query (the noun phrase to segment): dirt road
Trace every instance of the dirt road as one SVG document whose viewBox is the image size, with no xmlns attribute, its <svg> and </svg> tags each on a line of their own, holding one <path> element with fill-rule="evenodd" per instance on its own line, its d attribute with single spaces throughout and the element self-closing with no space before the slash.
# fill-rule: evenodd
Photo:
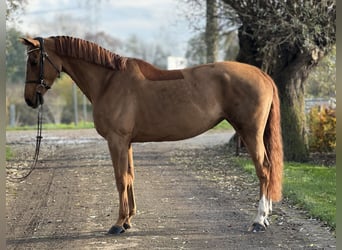
<svg viewBox="0 0 342 250">
<path fill-rule="evenodd" d="M 118 209 L 118 198 L 113 178 L 113 172 L 106 142 L 96 134 L 95 130 L 80 130 L 76 131 L 44 131 L 39 168 L 26 180 L 20 184 L 7 181 L 6 195 L 7 213 L 7 249 L 207 249 L 336 249 L 336 239 L 320 222 L 307 218 L 305 212 L 292 207 L 284 201 L 279 204 L 275 204 L 271 227 L 264 233 L 251 233 L 247 231 L 256 213 L 258 197 L 257 183 L 253 182 L 246 174 L 230 165 L 229 158 L 224 158 L 224 153 L 218 150 L 220 144 L 227 142 L 232 133 L 208 133 L 196 138 L 179 142 L 133 144 L 136 172 L 135 192 L 138 212 L 133 221 L 133 228 L 119 236 L 107 236 L 106 232 L 116 220 Z M 35 132 L 8 132 L 7 141 L 15 153 L 15 157 L 8 164 L 7 169 L 10 174 L 16 174 L 16 167 L 26 165 L 33 156 Z M 219 166 L 212 171 L 207 166 Z"/>
</svg>

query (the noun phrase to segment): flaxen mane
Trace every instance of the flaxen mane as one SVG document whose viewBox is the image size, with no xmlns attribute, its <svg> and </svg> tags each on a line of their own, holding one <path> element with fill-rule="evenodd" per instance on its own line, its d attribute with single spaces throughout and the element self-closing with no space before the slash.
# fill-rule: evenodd
<svg viewBox="0 0 342 250">
<path fill-rule="evenodd" d="M 55 37 L 51 37 L 55 40 L 56 51 L 60 54 L 84 60 L 88 62 L 103 66 L 115 70 L 123 70 L 126 68 L 126 64 L 127 58 L 121 56 L 111 52 L 105 49 L 94 43 L 77 38 L 65 36 L 59 36 Z"/>
</svg>

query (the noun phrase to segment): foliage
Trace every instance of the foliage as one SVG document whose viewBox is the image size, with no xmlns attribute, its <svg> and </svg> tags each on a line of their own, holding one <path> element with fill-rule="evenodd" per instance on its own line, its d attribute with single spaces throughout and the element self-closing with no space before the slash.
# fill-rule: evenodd
<svg viewBox="0 0 342 250">
<path fill-rule="evenodd" d="M 309 115 L 309 147 L 311 151 L 317 152 L 330 152 L 335 150 L 336 144 L 336 110 L 331 108 L 323 108 L 318 106 L 311 109 Z"/>
<path fill-rule="evenodd" d="M 299 207 L 308 211 L 310 216 L 317 218 L 327 223 L 332 229 L 336 229 L 336 167 L 329 167 L 306 164 L 287 162 L 284 167 L 284 175 L 283 194 L 285 198 L 289 199 L 290 202 Z M 255 172 L 254 166 L 250 160 L 236 158 L 237 163 L 247 171 L 254 174 Z"/>
<path fill-rule="evenodd" d="M 311 73 L 308 78 L 306 88 L 306 97 L 335 97 L 336 93 L 336 45 L 334 45 L 330 53 L 320 61 L 315 69 Z"/>
<path fill-rule="evenodd" d="M 194 65 L 203 64 L 209 62 L 224 60 L 235 60 L 239 47 L 236 29 L 240 24 L 238 18 L 232 19 L 225 18 L 228 16 L 236 16 L 236 13 L 232 9 L 227 7 L 222 1 L 214 0 L 182 0 L 189 7 L 184 9 L 184 15 L 186 16 L 196 33 L 188 42 L 187 49 L 185 57 L 186 57 L 190 66 Z M 204 25 L 203 18 L 205 17 L 205 23 Z M 191 11 L 188 11 L 190 7 Z"/>
<path fill-rule="evenodd" d="M 227 32 L 223 35 L 222 36 L 222 41 L 220 46 L 223 50 L 224 52 L 223 59 L 226 60 L 235 60 L 237 56 L 239 49 L 239 43 L 238 34 L 237 30 L 233 30 L 229 32 Z"/>
<path fill-rule="evenodd" d="M 336 42 L 336 0 L 313 1 L 309 0 L 299 1 L 248 0 L 244 1 L 226 0 L 220 0 L 218 3 L 217 20 L 218 18 L 218 32 L 222 35 L 226 34 L 239 27 L 240 39 L 244 36 L 250 39 L 251 47 L 249 53 L 251 57 L 249 62 L 269 72 L 276 71 L 295 58 L 291 53 L 308 55 L 312 63 L 317 63 L 324 55 L 328 53 Z M 195 30 L 203 31 L 205 23 L 202 21 L 205 16 L 206 0 L 182 0 L 188 7 L 184 13 Z M 284 61 L 278 66 L 279 61 Z M 189 7 L 192 11 L 187 11 Z"/>
<path fill-rule="evenodd" d="M 35 125 L 37 121 L 37 110 L 32 108 L 28 107 L 23 98 L 24 92 L 24 84 L 12 84 L 9 82 L 6 87 L 6 96 L 8 101 L 8 105 L 15 105 L 15 126 L 31 125 Z M 51 122 L 49 123 L 55 122 L 56 114 L 53 112 L 57 112 L 53 108 L 54 101 L 55 100 L 51 100 L 50 95 L 49 91 L 45 98 L 45 103 L 43 108 L 44 110 L 44 114 L 43 116 L 44 122 Z M 8 117 L 10 115 L 8 111 L 7 113 Z M 53 103 L 49 103 L 50 99 Z M 21 80 L 24 81 L 24 79 Z"/>
<path fill-rule="evenodd" d="M 203 32 L 198 34 L 193 37 L 188 41 L 187 50 L 185 56 L 187 59 L 188 65 L 190 66 L 207 63 L 206 62 L 206 46 L 204 36 L 205 38 L 205 33 Z"/>
<path fill-rule="evenodd" d="M 122 41 L 102 31 L 101 32 L 91 33 L 86 33 L 84 39 L 90 41 L 94 42 L 107 49 L 108 50 L 116 52 L 114 51 L 116 51 L 123 46 Z"/>
<path fill-rule="evenodd" d="M 65 109 L 70 110 L 70 113 L 73 113 L 73 101 L 72 85 L 73 83 L 71 78 L 67 74 L 62 73 L 60 78 L 56 80 L 51 90 L 46 93 L 45 98 L 45 102 L 46 106 L 48 106 L 52 113 L 54 117 L 54 123 L 58 123 L 64 122 L 64 117 Z M 82 94 L 77 90 L 77 103 L 81 103 Z M 65 123 L 69 123 L 74 120 L 72 118 Z"/>
<path fill-rule="evenodd" d="M 25 76 L 26 58 L 26 51 L 24 46 L 20 43 L 18 39 L 24 35 L 21 32 L 13 28 L 8 28 L 6 36 L 6 65 L 7 83 L 13 83 L 22 82 Z"/>
<path fill-rule="evenodd" d="M 27 0 L 6 0 L 7 9 L 6 10 L 6 20 L 10 20 L 11 16 L 13 13 L 23 9 L 26 4 L 27 4 Z"/>
<path fill-rule="evenodd" d="M 326 54 L 330 51 L 332 46 L 336 43 L 336 4 L 335 0 L 313 1 L 309 0 L 299 1 L 277 1 L 265 0 L 261 1 L 253 0 L 240 1 L 228 0 L 222 0 L 235 10 L 240 19 L 243 24 L 240 29 L 242 35 L 248 35 L 254 42 L 254 60 L 259 62 L 260 67 L 269 72 L 277 70 L 279 61 L 283 61 L 280 65 L 286 65 L 286 62 L 293 60 L 292 53 L 299 54 L 308 55 L 312 63 L 316 63 Z M 288 55 L 286 58 L 286 51 Z"/>
<path fill-rule="evenodd" d="M 192 37 L 188 42 L 185 57 L 187 58 L 188 66 L 198 65 L 206 63 L 206 53 L 205 32 L 199 32 Z M 239 47 L 238 42 L 238 38 L 236 30 L 222 34 L 219 37 L 219 41 L 218 60 L 235 60 L 238 53 Z"/>
<path fill-rule="evenodd" d="M 208 2 L 211 2 L 206 0 L 181 0 L 187 7 L 183 6 L 184 12 L 183 14 L 189 22 L 192 27 L 197 31 L 201 31 L 205 30 L 206 22 L 203 22 L 203 17 L 206 17 L 206 7 Z M 217 28 L 220 35 L 223 35 L 230 32 L 231 30 L 236 28 L 241 25 L 241 21 L 240 21 L 236 11 L 231 8 L 227 8 L 227 5 L 221 0 L 210 0 L 212 2 L 216 2 L 217 10 L 215 17 L 217 18 L 218 27 Z"/>
<path fill-rule="evenodd" d="M 148 43 L 141 40 L 138 36 L 134 35 L 131 35 L 125 42 L 123 51 L 124 49 L 125 56 L 128 56 L 142 59 L 160 68 L 166 69 L 167 67 L 167 58 L 170 54 L 170 52 L 164 49 L 161 45 L 162 44 L 154 43 Z"/>
</svg>

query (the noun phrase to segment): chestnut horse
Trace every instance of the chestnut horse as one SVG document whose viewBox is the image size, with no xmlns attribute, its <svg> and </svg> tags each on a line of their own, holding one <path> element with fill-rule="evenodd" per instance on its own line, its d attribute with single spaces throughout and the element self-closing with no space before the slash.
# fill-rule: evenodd
<svg viewBox="0 0 342 250">
<path fill-rule="evenodd" d="M 263 231 L 269 225 L 268 216 L 272 209 L 272 202 L 281 200 L 283 158 L 278 91 L 273 80 L 266 74 L 256 67 L 236 62 L 219 62 L 177 70 L 161 70 L 139 59 L 122 57 L 107 50 L 91 42 L 72 37 L 60 36 L 48 38 L 20 39 L 26 45 L 28 54 L 26 74 L 25 97 L 26 103 L 34 109 L 43 101 L 43 95 L 52 85 L 62 71 L 68 74 L 92 103 L 94 124 L 98 133 L 107 140 L 111 156 L 119 198 L 119 215 L 117 221 L 109 230 L 108 234 L 119 234 L 131 227 L 131 217 L 137 213 L 133 189 L 134 175 L 133 155 L 131 143 L 137 142 L 182 140 L 201 134 L 225 119 L 233 126 L 244 142 L 254 163 L 257 175 L 260 181 L 260 200 L 256 217 L 251 226 L 250 231 Z"/>
</svg>

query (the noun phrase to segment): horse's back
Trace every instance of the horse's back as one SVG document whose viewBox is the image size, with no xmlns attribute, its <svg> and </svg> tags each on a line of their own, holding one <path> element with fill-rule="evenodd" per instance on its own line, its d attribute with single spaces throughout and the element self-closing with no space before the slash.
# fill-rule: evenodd
<svg viewBox="0 0 342 250">
<path fill-rule="evenodd" d="M 264 72 L 263 72 L 258 68 L 252 65 L 237 62 L 233 61 L 221 61 L 223 62 L 218 62 L 196 66 L 188 68 L 182 70 L 183 74 L 184 75 L 192 77 L 197 78 L 197 80 L 207 80 L 209 77 L 211 81 L 212 80 L 219 79 L 224 81 L 237 82 L 244 84 L 258 84 L 259 81 L 269 79 Z"/>
<path fill-rule="evenodd" d="M 231 61 L 226 61 L 222 62 L 200 65 L 182 70 L 184 77 L 187 82 L 192 82 L 198 88 L 204 89 L 203 95 L 206 95 L 206 90 L 210 92 L 214 91 L 219 92 L 217 98 L 221 93 L 222 98 L 231 100 L 248 98 L 250 102 L 257 97 L 272 97 L 273 89 L 272 84 L 272 79 L 258 68 L 254 66 L 242 63 Z"/>
</svg>

